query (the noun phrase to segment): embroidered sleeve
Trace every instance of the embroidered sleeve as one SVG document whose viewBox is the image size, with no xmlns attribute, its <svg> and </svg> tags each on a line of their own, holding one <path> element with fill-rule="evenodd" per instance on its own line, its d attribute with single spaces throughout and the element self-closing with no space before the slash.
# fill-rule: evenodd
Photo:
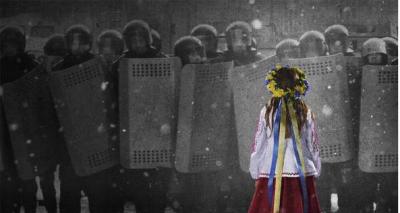
<svg viewBox="0 0 400 213">
<path fill-rule="evenodd" d="M 320 144 L 318 134 L 318 129 L 314 113 L 310 112 L 309 121 L 309 137 L 308 148 L 310 151 L 312 155 L 312 159 L 317 170 L 318 175 L 315 177 L 319 177 L 320 176 L 321 168 L 320 149 Z"/>
<path fill-rule="evenodd" d="M 255 131 L 253 142 L 251 148 L 251 153 L 253 153 L 257 151 L 259 149 L 257 149 L 262 141 L 263 137 L 263 134 L 266 134 L 265 129 L 265 110 L 266 112 L 265 106 L 261 111 L 261 112 L 258 119 L 257 126 L 256 130 Z"/>
<path fill-rule="evenodd" d="M 261 111 L 257 124 L 257 126 L 253 140 L 253 142 L 251 148 L 250 165 L 249 170 L 251 175 L 253 179 L 257 179 L 258 177 L 258 169 L 260 165 L 260 159 L 263 147 L 265 148 L 266 140 L 267 140 L 265 124 L 265 116 L 266 108 L 264 107 Z"/>
</svg>

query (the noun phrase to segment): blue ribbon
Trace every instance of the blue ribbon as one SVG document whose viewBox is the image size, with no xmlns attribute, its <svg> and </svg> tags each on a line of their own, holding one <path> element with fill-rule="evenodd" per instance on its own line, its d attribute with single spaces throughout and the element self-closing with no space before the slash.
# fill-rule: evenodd
<svg viewBox="0 0 400 213">
<path fill-rule="evenodd" d="M 274 143 L 272 161 L 269 175 L 268 186 L 268 201 L 271 206 L 272 206 L 272 200 L 273 186 L 273 182 L 275 174 L 277 159 L 279 144 L 279 129 L 281 117 L 281 107 L 282 99 L 279 100 L 278 108 L 275 115 L 274 124 Z"/>
<path fill-rule="evenodd" d="M 297 164 L 297 168 L 300 178 L 302 191 L 303 197 L 304 212 L 307 213 L 308 211 L 308 195 L 306 186 L 306 182 L 305 177 L 301 168 L 301 164 L 298 150 L 294 133 L 294 128 L 292 124 L 290 122 L 291 130 L 292 143 L 293 145 L 294 151 Z M 291 119 L 288 120 L 291 122 Z"/>
</svg>

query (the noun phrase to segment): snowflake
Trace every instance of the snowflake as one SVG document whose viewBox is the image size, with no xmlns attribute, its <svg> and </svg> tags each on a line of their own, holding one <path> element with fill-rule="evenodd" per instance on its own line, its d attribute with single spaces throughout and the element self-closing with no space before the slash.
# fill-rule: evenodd
<svg viewBox="0 0 400 213">
<path fill-rule="evenodd" d="M 171 130 L 171 128 L 169 124 L 167 123 L 165 124 L 163 124 L 160 128 L 161 135 L 166 135 L 170 134 Z"/>
<path fill-rule="evenodd" d="M 99 133 L 103 133 L 105 130 L 104 124 L 102 122 L 97 128 L 97 132 Z"/>
<path fill-rule="evenodd" d="M 330 106 L 326 105 L 324 105 L 322 109 L 322 113 L 326 116 L 331 116 L 333 112 L 332 108 Z"/>
<path fill-rule="evenodd" d="M 14 123 L 12 125 L 11 123 L 9 127 L 11 131 L 16 131 L 18 128 L 19 127 L 18 124 Z"/>
<path fill-rule="evenodd" d="M 101 88 L 104 92 L 106 90 L 109 83 L 110 82 L 104 81 L 106 82 L 102 82 L 101 84 Z"/>
<path fill-rule="evenodd" d="M 339 64 L 340 65 L 336 65 L 336 70 L 338 71 L 342 71 L 343 69 L 343 67 Z"/>
</svg>

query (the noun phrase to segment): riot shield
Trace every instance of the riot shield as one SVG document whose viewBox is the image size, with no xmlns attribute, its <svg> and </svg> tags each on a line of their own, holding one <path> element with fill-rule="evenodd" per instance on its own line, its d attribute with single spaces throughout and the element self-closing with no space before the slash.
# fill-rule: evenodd
<svg viewBox="0 0 400 213">
<path fill-rule="evenodd" d="M 351 119 L 352 129 L 349 129 L 349 134 L 352 135 L 352 140 L 354 143 L 354 150 L 358 150 L 357 146 L 358 146 L 359 123 L 360 115 L 360 104 L 361 82 L 361 69 L 362 61 L 360 57 L 350 56 L 345 56 L 344 59 L 345 59 L 346 69 L 348 77 L 349 96 L 351 115 Z"/>
<path fill-rule="evenodd" d="M 360 122 L 360 132 L 359 137 L 360 143 L 358 160 L 360 169 L 365 172 L 377 173 L 382 172 L 397 172 L 398 160 L 397 146 L 398 129 L 397 116 L 398 98 L 397 100 L 398 90 L 398 66 L 373 66 L 369 65 L 362 68 L 362 86 L 361 99 Z"/>
<path fill-rule="evenodd" d="M 230 71 L 229 77 L 233 92 L 235 120 L 238 148 L 240 167 L 243 171 L 248 172 L 249 170 L 250 157 L 251 153 L 251 148 L 254 138 L 254 134 L 257 127 L 257 123 L 258 117 L 263 106 L 267 103 L 271 96 L 267 90 L 264 82 L 267 72 L 275 66 L 277 62 L 276 57 L 270 57 L 258 62 L 244 66 L 236 67 Z"/>
<path fill-rule="evenodd" d="M 178 129 L 175 166 L 178 171 L 184 173 L 192 173 L 206 171 L 213 171 L 225 168 L 228 146 L 230 142 L 230 127 L 233 122 L 232 119 L 233 107 L 231 102 L 232 92 L 228 79 L 228 73 L 233 67 L 233 62 L 223 63 L 197 65 L 191 64 L 187 65 L 183 68 L 181 73 L 179 99 Z"/>
<path fill-rule="evenodd" d="M 109 119 L 118 117 L 111 115 L 117 111 L 112 108 L 110 103 L 114 102 L 116 106 L 116 97 L 109 87 L 112 82 L 108 77 L 101 59 L 96 58 L 64 70 L 56 71 L 51 73 L 51 80 L 50 84 L 59 120 L 62 127 L 65 139 L 74 170 L 80 176 L 86 176 L 103 170 L 112 167 L 118 163 L 118 151 L 116 145 L 117 141 L 116 120 Z"/>
<path fill-rule="evenodd" d="M 6 116 L 13 151 L 16 165 L 19 177 L 24 180 L 32 179 L 37 175 L 43 174 L 50 169 L 54 170 L 57 162 L 57 153 L 55 152 L 58 143 L 62 142 L 62 137 L 59 131 L 59 125 L 54 107 L 53 101 L 50 93 L 48 83 L 49 77 L 43 66 L 39 66 L 21 78 L 13 82 L 8 83 L 3 86 L 3 95 L 5 118 Z"/>
<path fill-rule="evenodd" d="M 125 168 L 138 169 L 162 167 L 172 167 L 171 160 L 173 148 L 173 143 L 176 138 L 177 101 L 176 93 L 180 68 L 180 60 L 176 57 L 172 58 L 133 59 L 125 58 L 121 59 L 119 66 L 119 104 L 120 126 L 120 157 L 121 163 Z"/>
<path fill-rule="evenodd" d="M 353 149 L 354 144 L 352 138 L 351 108 L 350 101 L 348 79 L 348 74 L 346 70 L 344 57 L 341 53 L 336 55 L 310 58 L 294 59 L 288 60 L 287 64 L 290 66 L 298 67 L 304 70 L 307 79 L 311 86 L 311 91 L 304 97 L 307 104 L 315 114 L 317 118 L 317 124 L 319 128 L 320 144 L 321 148 L 320 155 L 322 162 L 328 162 L 332 163 L 339 162 L 343 162 L 349 160 L 353 157 Z"/>
</svg>

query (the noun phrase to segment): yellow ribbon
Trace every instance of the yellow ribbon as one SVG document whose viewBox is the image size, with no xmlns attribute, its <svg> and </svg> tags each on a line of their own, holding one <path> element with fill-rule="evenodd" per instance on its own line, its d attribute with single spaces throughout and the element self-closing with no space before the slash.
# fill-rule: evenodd
<svg viewBox="0 0 400 213">
<path fill-rule="evenodd" d="M 280 124 L 279 135 L 279 145 L 278 152 L 277 167 L 277 171 L 274 198 L 274 202 L 273 213 L 279 213 L 280 203 L 281 191 L 282 175 L 284 163 L 284 158 L 286 150 L 285 133 L 286 135 L 286 116 L 287 106 L 288 104 L 288 110 L 290 115 L 291 123 L 293 127 L 294 131 L 295 141 L 297 145 L 299 158 L 301 163 L 301 169 L 305 178 L 305 165 L 302 150 L 302 145 L 299 132 L 298 125 L 296 120 L 296 116 L 292 100 L 287 104 L 284 98 L 282 100 L 282 107 Z"/>
<path fill-rule="evenodd" d="M 305 166 L 302 149 L 302 145 L 300 136 L 298 126 L 298 124 L 296 120 L 296 116 L 295 111 L 293 106 L 294 102 L 293 104 L 292 100 L 290 104 L 288 104 L 291 121 L 292 126 L 293 126 L 296 142 L 298 149 L 299 156 L 301 163 L 301 168 L 304 174 L 305 177 L 305 174 L 306 176 L 305 171 L 306 173 Z"/>
<path fill-rule="evenodd" d="M 286 128 L 286 102 L 283 98 L 282 100 L 283 104 L 282 107 L 280 124 L 279 135 L 279 144 L 278 153 L 277 166 L 276 185 L 275 183 L 274 202 L 273 213 L 279 213 L 280 202 L 281 188 L 282 175 L 284 163 L 284 156 L 286 148 L 285 138 Z"/>
</svg>

